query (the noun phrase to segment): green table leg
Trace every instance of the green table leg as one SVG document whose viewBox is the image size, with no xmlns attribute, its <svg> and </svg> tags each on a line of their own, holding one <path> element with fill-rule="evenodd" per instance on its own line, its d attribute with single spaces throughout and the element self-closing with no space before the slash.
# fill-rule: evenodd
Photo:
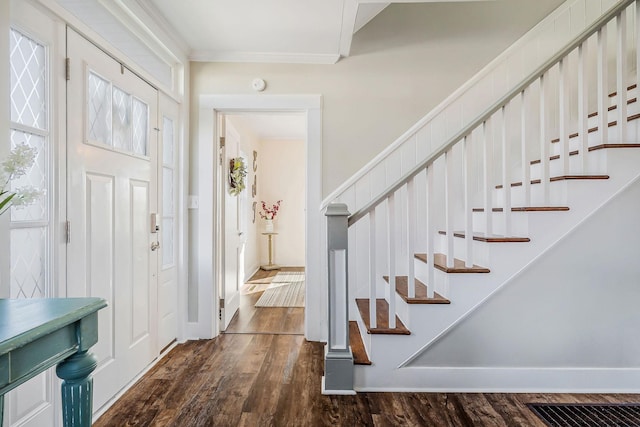
<svg viewBox="0 0 640 427">
<path fill-rule="evenodd" d="M 66 427 L 89 427 L 92 423 L 92 386 L 93 380 L 91 374 L 95 369 L 97 365 L 97 359 L 93 354 L 84 351 L 74 354 L 56 366 L 56 373 L 58 377 L 64 380 L 62 384 L 62 393 L 63 425 Z"/>
<path fill-rule="evenodd" d="M 3 418 L 4 400 L 4 395 L 0 394 L 0 426 L 3 426 Z"/>
</svg>

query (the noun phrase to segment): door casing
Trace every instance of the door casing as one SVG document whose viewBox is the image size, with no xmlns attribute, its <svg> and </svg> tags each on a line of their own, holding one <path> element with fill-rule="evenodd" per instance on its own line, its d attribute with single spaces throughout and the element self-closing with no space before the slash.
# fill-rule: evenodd
<svg viewBox="0 0 640 427">
<path fill-rule="evenodd" d="M 306 183 L 306 257 L 305 262 L 307 282 L 306 300 L 316 302 L 307 306 L 305 310 L 305 336 L 308 340 L 319 341 L 326 340 L 326 317 L 327 297 L 325 293 L 327 279 L 322 273 L 326 268 L 326 256 L 322 255 L 322 241 L 325 225 L 320 207 L 322 200 L 322 142 L 321 138 L 322 124 L 322 95 L 201 95 L 199 101 L 198 138 L 193 141 L 193 151 L 197 152 L 198 188 L 199 207 L 196 214 L 198 230 L 191 235 L 199 237 L 190 246 L 198 255 L 199 262 L 192 273 L 195 287 L 189 291 L 197 293 L 197 307 L 189 307 L 191 314 L 197 311 L 197 320 L 187 323 L 187 337 L 205 339 L 216 337 L 220 329 L 218 315 L 220 309 L 216 291 L 221 269 L 221 254 L 215 244 L 221 239 L 218 223 L 220 219 L 219 192 L 216 180 L 220 166 L 218 160 L 218 145 L 214 142 L 218 133 L 218 114 L 225 113 L 252 112 L 303 112 L 307 119 L 307 136 L 305 141 L 307 178 Z"/>
</svg>

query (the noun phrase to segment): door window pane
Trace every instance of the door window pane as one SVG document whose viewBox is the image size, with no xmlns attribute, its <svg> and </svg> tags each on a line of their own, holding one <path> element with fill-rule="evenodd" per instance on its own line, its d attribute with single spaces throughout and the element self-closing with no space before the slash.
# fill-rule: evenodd
<svg viewBox="0 0 640 427">
<path fill-rule="evenodd" d="M 11 230 L 10 258 L 11 272 L 10 298 L 40 298 L 46 296 L 47 239 L 48 231 L 48 227 L 36 227 L 34 228 L 19 228 Z"/>
<path fill-rule="evenodd" d="M 148 108 L 147 104 L 133 97 L 133 124 L 132 128 L 133 146 L 133 152 L 137 154 L 146 156 L 148 152 L 147 148 L 148 144 L 148 124 L 149 120 L 148 113 Z"/>
<path fill-rule="evenodd" d="M 47 100 L 46 91 L 46 54 L 44 46 L 15 30 L 11 29 L 10 34 L 11 106 L 11 121 L 31 127 L 45 129 L 47 124 L 46 104 Z"/>
<path fill-rule="evenodd" d="M 112 145 L 112 120 L 111 116 L 112 108 L 112 96 L 110 83 L 92 72 L 89 73 L 88 88 L 88 140 L 95 141 L 107 145 Z"/>
<path fill-rule="evenodd" d="M 126 151 L 132 151 L 131 130 L 131 96 L 127 93 L 116 87 L 113 87 L 112 105 L 113 129 L 113 147 Z"/>
<path fill-rule="evenodd" d="M 174 125 L 173 120 L 167 117 L 163 117 L 163 163 L 168 166 L 173 167 L 174 147 Z"/>
<path fill-rule="evenodd" d="M 13 190 L 22 187 L 32 187 L 37 190 L 40 190 L 41 194 L 32 204 L 26 206 L 12 207 L 11 212 L 11 220 L 15 222 L 18 221 L 46 221 L 48 218 L 48 201 L 47 197 L 49 170 L 48 165 L 48 152 L 44 137 L 17 130 L 11 130 L 11 136 L 12 148 L 23 143 L 35 149 L 37 154 L 34 163 L 25 175 L 13 180 L 11 184 Z"/>
</svg>

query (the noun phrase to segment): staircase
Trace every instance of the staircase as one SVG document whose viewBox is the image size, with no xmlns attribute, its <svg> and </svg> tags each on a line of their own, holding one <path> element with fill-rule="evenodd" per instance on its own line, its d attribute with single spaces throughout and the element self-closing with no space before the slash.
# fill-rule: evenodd
<svg viewBox="0 0 640 427">
<path fill-rule="evenodd" d="M 627 383 L 618 376 L 638 377 L 621 368 L 637 369 L 640 361 L 621 350 L 621 364 L 602 365 L 603 372 L 577 371 L 559 356 L 545 356 L 545 351 L 526 351 L 526 339 L 502 342 L 508 348 L 496 357 L 489 343 L 501 343 L 494 330 L 473 326 L 492 323 L 491 313 L 503 313 L 507 304 L 530 310 L 524 297 L 534 286 L 540 268 L 562 254 L 577 278 L 587 259 L 564 249 L 568 242 L 578 241 L 606 212 L 621 203 L 634 205 L 634 191 L 640 188 L 640 105 L 635 84 L 640 74 L 640 56 L 635 48 L 640 38 L 640 7 L 633 1 L 622 1 L 541 67 L 384 192 L 348 218 L 348 279 L 348 318 L 330 317 L 328 354 L 332 354 L 336 323 L 346 326 L 355 368 L 354 390 L 563 390 L 606 389 Z M 583 308 L 557 286 L 545 297 L 581 317 Z M 627 261 L 612 278 L 634 276 L 640 270 Z M 330 262 L 330 292 L 342 292 L 331 284 L 340 276 L 340 263 Z M 619 214 L 621 225 L 634 227 L 633 215 Z M 523 330 L 535 335 L 537 324 L 546 325 L 544 317 Z M 600 377 L 590 385 L 581 385 L 580 378 Z M 579 356 L 574 359 L 597 364 L 599 359 Z M 517 322 L 517 312 L 502 322 Z M 505 326 L 505 338 L 516 328 Z M 599 295 L 597 290 L 586 290 L 584 295 Z M 555 320 L 558 310 L 546 316 Z M 555 340 L 556 332 L 550 331 L 547 336 Z M 561 317 L 557 329 L 565 328 Z M 558 380 L 550 379 L 556 369 Z M 616 252 L 614 240 L 609 250 Z M 606 377 L 608 370 L 619 370 Z"/>
</svg>

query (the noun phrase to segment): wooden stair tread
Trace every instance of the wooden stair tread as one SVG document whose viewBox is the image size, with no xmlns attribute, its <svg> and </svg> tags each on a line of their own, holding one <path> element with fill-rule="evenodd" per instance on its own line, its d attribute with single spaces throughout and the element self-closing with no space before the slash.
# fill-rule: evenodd
<svg viewBox="0 0 640 427">
<path fill-rule="evenodd" d="M 627 105 L 637 102 L 637 98 L 632 98 L 628 100 L 627 101 Z M 598 112 L 597 111 L 589 114 L 588 113 L 588 118 L 590 118 L 598 116 Z M 617 109 L 617 105 L 613 105 L 608 107 L 608 111 L 618 110 Z"/>
<path fill-rule="evenodd" d="M 627 87 L 627 91 L 631 90 L 636 88 L 638 86 L 635 84 L 633 84 Z M 610 92 L 608 96 L 611 97 L 613 97 L 617 95 L 617 91 L 615 91 L 611 93 Z"/>
<path fill-rule="evenodd" d="M 483 233 L 473 233 L 473 240 L 490 243 L 497 243 L 520 242 L 530 242 L 530 239 L 527 237 L 510 237 L 499 235 L 492 234 L 488 236 Z M 465 231 L 454 231 L 454 237 L 461 238 L 465 238 Z M 447 234 L 445 230 L 440 230 L 439 234 L 443 235 Z"/>
<path fill-rule="evenodd" d="M 540 212 L 563 211 L 568 211 L 571 209 L 566 206 L 527 206 L 525 207 L 512 207 L 511 210 L 513 212 Z M 495 207 L 491 209 L 494 212 L 503 212 L 504 209 L 501 207 Z M 473 212 L 483 212 L 486 210 L 483 208 L 473 208 Z"/>
<path fill-rule="evenodd" d="M 356 365 L 371 365 L 372 363 L 368 357 L 364 343 L 362 339 L 357 321 L 349 321 L 349 340 L 355 366 Z"/>
<path fill-rule="evenodd" d="M 434 291 L 434 298 L 428 298 L 427 293 L 427 286 L 417 279 L 415 279 L 415 298 L 409 298 L 408 285 L 408 276 L 396 276 L 396 291 L 406 303 L 411 304 L 450 304 L 450 301 Z M 389 284 L 389 276 L 383 276 L 384 280 Z"/>
<path fill-rule="evenodd" d="M 609 179 L 609 175 L 563 175 L 559 176 L 551 177 L 550 180 L 552 182 L 567 180 L 598 180 Z M 511 187 L 523 186 L 521 181 L 511 183 Z M 531 184 L 536 185 L 541 183 L 541 179 L 535 179 L 531 180 Z M 500 184 L 495 187 L 497 189 L 502 189 L 504 185 Z"/>
<path fill-rule="evenodd" d="M 599 150 L 604 149 L 608 149 L 631 148 L 640 148 L 640 144 L 626 144 L 618 143 L 616 144 L 601 144 L 594 146 L 589 147 L 588 150 L 590 152 Z M 554 155 L 549 158 L 550 161 L 560 159 L 561 155 Z M 580 150 L 574 150 L 569 153 L 570 156 L 578 155 Z M 532 165 L 541 163 L 541 160 L 533 160 L 529 163 Z"/>
<path fill-rule="evenodd" d="M 370 322 L 369 299 L 356 299 L 356 304 L 369 334 L 385 334 L 410 335 L 410 332 L 396 315 L 396 328 L 389 328 L 388 318 L 389 314 L 389 305 L 385 299 L 380 298 L 376 300 L 376 314 L 377 328 L 371 328 Z"/>
<path fill-rule="evenodd" d="M 640 118 L 640 113 L 639 113 L 627 117 L 627 122 L 629 122 Z M 598 126 L 593 127 L 588 129 L 588 133 L 592 133 L 598 131 Z M 617 125 L 617 120 L 615 120 L 611 122 L 608 122 L 608 127 L 612 127 Z M 569 135 L 569 139 L 574 138 L 579 136 L 578 132 Z M 560 138 L 555 138 L 551 140 L 551 143 L 556 143 L 560 142 Z"/>
<path fill-rule="evenodd" d="M 434 264 L 435 268 L 447 273 L 489 273 L 490 271 L 488 268 L 475 265 L 469 268 L 465 266 L 465 262 L 459 259 L 455 258 L 454 261 L 454 266 L 451 268 L 447 267 L 446 263 L 447 259 L 446 255 L 441 253 L 434 253 Z M 414 257 L 428 264 L 427 255 L 422 253 L 417 253 Z"/>
</svg>

